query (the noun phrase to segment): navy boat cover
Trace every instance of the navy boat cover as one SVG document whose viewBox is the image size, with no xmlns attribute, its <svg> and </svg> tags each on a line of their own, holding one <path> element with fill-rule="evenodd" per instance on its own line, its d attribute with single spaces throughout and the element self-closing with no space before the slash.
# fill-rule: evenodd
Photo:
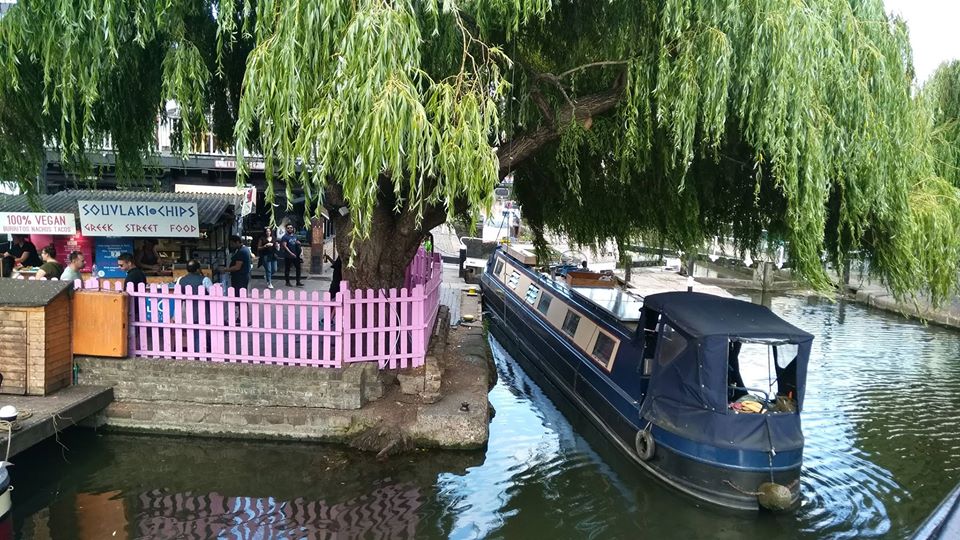
<svg viewBox="0 0 960 540">
<path fill-rule="evenodd" d="M 734 414 L 728 407 L 728 353 L 730 341 L 763 341 L 773 343 L 789 343 L 797 346 L 796 377 L 798 413 L 802 407 L 807 367 L 813 336 L 782 320 L 765 307 L 738 300 L 692 292 L 673 292 L 646 296 L 644 300 L 644 314 L 649 308 L 660 313 L 662 321 L 677 331 L 685 342 L 682 352 L 672 358 L 658 358 L 653 365 L 648 393 L 641 408 L 641 416 L 662 428 L 692 440 L 726 448 L 768 452 L 772 448 L 778 451 L 801 449 L 803 444 L 799 413 Z"/>
<path fill-rule="evenodd" d="M 682 329 L 687 335 L 696 338 L 715 335 L 744 337 L 753 339 L 780 338 L 795 343 L 813 339 L 812 335 L 786 322 L 764 306 L 734 299 L 696 292 L 669 292 L 645 296 L 644 307 L 656 310 L 672 321 L 674 327 Z"/>
</svg>

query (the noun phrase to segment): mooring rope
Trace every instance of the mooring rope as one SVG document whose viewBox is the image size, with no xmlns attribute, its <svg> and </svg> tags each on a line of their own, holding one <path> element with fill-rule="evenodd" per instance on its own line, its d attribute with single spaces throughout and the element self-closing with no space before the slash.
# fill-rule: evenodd
<svg viewBox="0 0 960 540">
<path fill-rule="evenodd" d="M 22 427 L 18 422 L 23 419 L 24 420 L 31 417 L 33 413 L 30 411 L 19 411 L 16 419 L 12 422 L 4 420 L 0 420 L 0 429 L 6 429 L 7 433 L 7 441 L 4 462 L 9 462 L 13 432 L 18 430 Z"/>
</svg>

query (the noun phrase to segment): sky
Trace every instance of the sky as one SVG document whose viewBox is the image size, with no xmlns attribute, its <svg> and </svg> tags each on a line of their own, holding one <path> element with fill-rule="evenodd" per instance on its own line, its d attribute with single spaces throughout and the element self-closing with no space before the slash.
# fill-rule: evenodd
<svg viewBox="0 0 960 540">
<path fill-rule="evenodd" d="M 957 25 L 960 21 L 960 1 L 954 0 L 884 0 L 887 11 L 899 14 L 908 24 L 913 52 L 917 81 L 920 85 L 927 80 L 941 63 L 949 60 L 960 59 L 960 36 L 958 36 Z"/>
</svg>

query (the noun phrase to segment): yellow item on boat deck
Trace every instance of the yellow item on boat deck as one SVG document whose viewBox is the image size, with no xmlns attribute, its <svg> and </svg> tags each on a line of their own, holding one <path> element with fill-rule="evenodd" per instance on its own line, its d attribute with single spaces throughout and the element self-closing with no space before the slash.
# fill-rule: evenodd
<svg viewBox="0 0 960 540">
<path fill-rule="evenodd" d="M 746 400 L 741 402 L 741 412 L 750 413 L 758 413 L 762 412 L 763 408 L 762 404 L 760 402 L 751 400 Z"/>
</svg>

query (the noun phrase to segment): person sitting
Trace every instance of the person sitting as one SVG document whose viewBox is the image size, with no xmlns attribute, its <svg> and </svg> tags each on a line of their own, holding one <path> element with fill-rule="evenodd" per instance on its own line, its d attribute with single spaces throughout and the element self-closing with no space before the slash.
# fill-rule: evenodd
<svg viewBox="0 0 960 540">
<path fill-rule="evenodd" d="M 158 243 L 157 239 L 147 238 L 135 254 L 134 262 L 138 268 L 145 272 L 157 272 L 160 268 L 160 257 L 156 250 Z"/>
<path fill-rule="evenodd" d="M 581 266 L 580 271 L 587 272 L 589 271 L 588 264 L 586 260 L 582 260 L 581 262 Z"/>
<path fill-rule="evenodd" d="M 56 251 L 53 245 L 42 248 L 41 255 L 42 263 L 36 274 L 35 279 L 44 279 L 48 280 L 55 279 L 59 279 L 63 271 L 63 267 L 56 259 Z"/>
<path fill-rule="evenodd" d="M 85 265 L 85 260 L 83 254 L 79 251 L 72 251 L 69 255 L 67 268 L 65 268 L 60 276 L 60 281 L 73 281 L 82 279 L 81 271 Z"/>
<path fill-rule="evenodd" d="M 187 335 L 193 334 L 194 351 L 201 351 L 201 332 L 206 336 L 203 343 L 209 343 L 209 332 L 197 330 L 199 326 L 210 323 L 210 307 L 208 302 L 193 300 L 190 309 L 184 311 L 185 320 L 189 323 L 195 323 L 197 327 L 185 330 Z M 197 259 L 192 259 L 186 264 L 187 274 L 179 278 L 176 283 L 182 287 L 185 294 L 197 295 L 200 289 L 204 289 L 207 293 L 214 286 L 211 279 L 203 275 L 201 271 L 201 264 Z"/>
<path fill-rule="evenodd" d="M 13 235 L 13 245 L 6 251 L 2 255 L 2 277 L 11 277 L 14 268 L 19 266 L 32 267 L 40 266 L 42 262 L 34 245 L 26 235 Z"/>
<path fill-rule="evenodd" d="M 201 263 L 195 259 L 191 259 L 186 266 L 187 274 L 179 278 L 176 283 L 184 287 L 185 291 L 189 290 L 192 294 L 196 294 L 201 287 L 208 291 L 213 285 L 212 280 L 201 273 Z"/>
</svg>

